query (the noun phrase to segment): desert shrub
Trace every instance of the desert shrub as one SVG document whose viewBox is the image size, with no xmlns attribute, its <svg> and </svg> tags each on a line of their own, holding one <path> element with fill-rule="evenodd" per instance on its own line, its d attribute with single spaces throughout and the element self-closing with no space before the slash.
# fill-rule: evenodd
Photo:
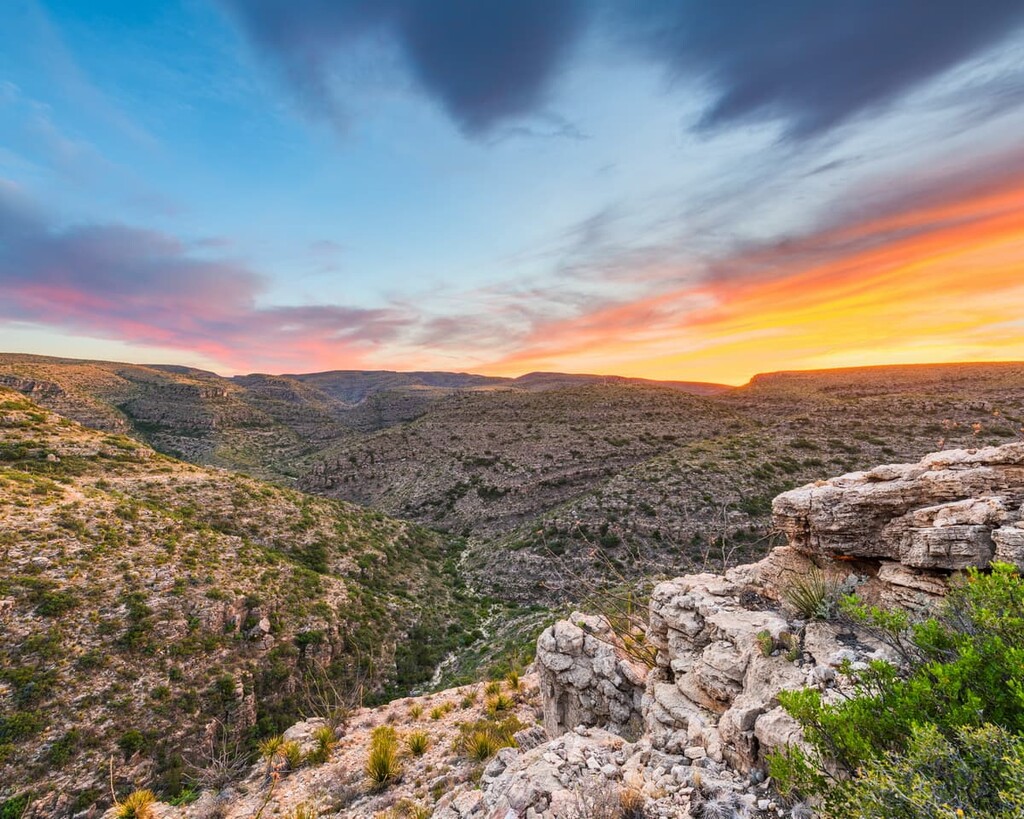
<svg viewBox="0 0 1024 819">
<path fill-rule="evenodd" d="M 18 796 L 12 797 L 0 802 L 0 819 L 20 819 L 26 813 L 29 801 L 29 794 L 23 794 Z"/>
<path fill-rule="evenodd" d="M 1008 819 L 1024 815 L 1024 738 L 996 725 L 960 728 L 948 739 L 935 725 L 913 726 L 904 752 L 888 754 L 870 761 L 860 770 L 856 779 L 840 784 L 831 796 L 830 809 L 833 815 L 847 817 L 885 817 L 889 819 L 955 819 L 966 816 L 983 816 L 989 819 Z"/>
<path fill-rule="evenodd" d="M 382 790 L 386 788 L 401 776 L 402 768 L 398 750 L 398 744 L 396 732 L 391 726 L 380 726 L 374 730 L 371 736 L 371 747 L 366 766 L 366 773 L 369 779 L 373 790 Z"/>
<path fill-rule="evenodd" d="M 408 712 L 411 719 L 418 720 L 422 716 L 424 709 L 423 705 L 417 704 L 411 705 Z"/>
<path fill-rule="evenodd" d="M 843 600 L 843 613 L 888 643 L 903 659 L 899 666 L 876 660 L 854 676 L 855 694 L 827 704 L 818 690 L 782 692 L 778 700 L 802 726 L 809 748 L 776 753 L 770 759 L 770 773 L 785 794 L 822 796 L 826 817 L 908 817 L 955 816 L 957 802 L 950 789 L 969 795 L 976 803 L 968 815 L 1009 817 L 1024 795 L 1024 583 L 1013 566 L 995 563 L 988 574 L 971 569 L 963 582 L 953 588 L 936 614 L 912 625 L 905 612 L 865 607 L 854 598 Z M 940 803 L 950 807 L 932 810 Z"/>
<path fill-rule="evenodd" d="M 150 819 L 153 815 L 153 805 L 156 801 L 155 794 L 150 790 L 136 790 L 116 805 L 115 812 L 116 819 Z"/>
<path fill-rule="evenodd" d="M 488 699 L 486 707 L 488 713 L 493 715 L 505 711 L 511 710 L 515 704 L 513 699 L 504 694 L 498 694 Z"/>
<path fill-rule="evenodd" d="M 425 753 L 429 746 L 429 737 L 424 731 L 414 731 L 407 736 L 406 743 L 409 752 L 416 756 L 421 756 Z"/>
<path fill-rule="evenodd" d="M 337 735 L 332 727 L 328 725 L 323 725 L 315 730 L 313 734 L 314 748 L 306 754 L 306 761 L 311 764 L 318 765 L 327 762 L 332 752 L 338 743 Z"/>
<path fill-rule="evenodd" d="M 497 695 L 501 692 L 501 683 L 497 680 L 492 680 L 485 685 L 484 692 L 485 696 L 489 697 Z"/>
<path fill-rule="evenodd" d="M 836 581 L 826 576 L 821 570 L 814 568 L 806 575 L 789 578 L 783 591 L 783 598 L 800 616 L 806 619 L 828 620 L 834 615 L 839 598 L 839 587 Z"/>
<path fill-rule="evenodd" d="M 146 748 L 148 744 L 145 736 L 139 731 L 134 728 L 125 732 L 118 740 L 118 745 L 122 752 L 126 760 L 138 752 Z"/>
<path fill-rule="evenodd" d="M 460 735 L 456 743 L 456 749 L 471 759 L 484 762 L 502 748 L 515 746 L 514 734 L 524 726 L 514 715 L 501 720 L 486 718 L 459 725 Z"/>
<path fill-rule="evenodd" d="M 303 755 L 301 747 L 297 741 L 291 740 L 292 741 L 283 742 L 278 750 L 278 755 L 285 763 L 289 771 L 297 770 L 301 765 L 303 761 Z"/>
</svg>

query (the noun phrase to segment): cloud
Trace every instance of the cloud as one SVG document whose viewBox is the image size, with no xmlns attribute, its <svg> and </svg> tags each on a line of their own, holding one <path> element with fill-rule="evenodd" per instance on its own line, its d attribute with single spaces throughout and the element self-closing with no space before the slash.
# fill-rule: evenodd
<svg viewBox="0 0 1024 819">
<path fill-rule="evenodd" d="M 1024 5 L 1016 0 L 994 0 L 973 4 L 955 0 L 790 0 L 752 3 L 747 0 L 657 0 L 641 4 L 624 4 L 613 11 L 612 19 L 648 57 L 664 62 L 675 76 L 705 78 L 714 97 L 699 125 L 706 130 L 751 120 L 772 118 L 784 121 L 791 137 L 815 135 L 875 106 L 879 106 L 1004 39 L 1024 23 Z"/>
<path fill-rule="evenodd" d="M 44 324 L 87 335 L 199 352 L 240 369 L 255 362 L 289 369 L 324 362 L 357 364 L 378 345 L 394 340 L 411 318 L 391 308 L 371 309 L 336 305 L 258 306 L 258 299 L 265 286 L 264 278 L 239 263 L 195 255 L 195 248 L 163 233 L 115 224 L 54 227 L 17 196 L 16 189 L 0 184 L 0 321 Z"/>
<path fill-rule="evenodd" d="M 739 383 L 757 371 L 879 363 L 1017 359 L 1024 357 L 1024 334 L 1005 323 L 1024 309 L 1024 282 L 1020 274 L 1024 260 L 1024 154 L 1001 156 L 987 168 L 975 168 L 973 175 L 938 177 L 894 195 L 871 212 L 854 213 L 791 239 L 736 250 L 708 262 L 703 276 L 638 297 L 598 305 L 565 318 L 537 322 L 512 354 L 483 368 L 486 373 L 511 374 L 537 369 L 600 370 L 651 377 L 688 378 Z"/>
<path fill-rule="evenodd" d="M 273 58 L 303 106 L 343 128 L 348 118 L 345 104 L 333 71 L 353 46 L 370 38 L 397 50 L 400 62 L 416 84 L 426 91 L 467 134 L 487 133 L 496 125 L 535 112 L 544 105 L 548 89 L 565 62 L 584 21 L 583 0 L 319 0 L 222 0 L 258 49 Z"/>
<path fill-rule="evenodd" d="M 957 0 L 792 0 L 752 3 L 747 0 L 647 0 L 639 4 L 611 0 L 228 0 L 222 0 L 257 49 L 277 63 L 302 107 L 344 129 L 348 116 L 344 91 L 339 90 L 339 67 L 360 46 L 371 44 L 387 55 L 468 134 L 505 138 L 516 135 L 582 136 L 574 125 L 534 128 L 516 122 L 525 116 L 558 117 L 545 109 L 549 90 L 572 56 L 574 45 L 591 24 L 605 43 L 628 46 L 678 79 L 704 79 L 711 98 L 697 127 L 709 131 L 750 120 L 780 120 L 791 138 L 812 136 L 888 102 L 1007 39 L 1024 21 L 1024 5 L 1017 0 L 991 0 L 976 5 Z M 1013 87 L 1002 90 L 1001 101 L 1016 104 L 1019 96 Z"/>
</svg>

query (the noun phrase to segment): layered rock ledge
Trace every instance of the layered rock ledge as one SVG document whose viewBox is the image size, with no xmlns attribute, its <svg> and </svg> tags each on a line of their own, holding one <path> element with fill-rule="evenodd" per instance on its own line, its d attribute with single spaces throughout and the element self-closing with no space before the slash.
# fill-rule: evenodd
<svg viewBox="0 0 1024 819">
<path fill-rule="evenodd" d="M 602 620 L 576 614 L 543 633 L 537 646 L 546 728 L 552 736 L 587 726 L 631 739 L 620 752 L 627 760 L 655 756 L 656 765 L 639 766 L 646 781 L 663 782 L 653 772 L 701 768 L 703 788 L 731 793 L 751 809 L 777 808 L 758 791 L 769 751 L 803 741 L 799 727 L 778 704 L 779 691 L 816 686 L 836 697 L 845 683 L 838 669 L 850 663 L 855 669 L 873 659 L 891 659 L 885 646 L 838 623 L 803 619 L 785 601 L 794 580 L 818 574 L 834 595 L 851 591 L 870 601 L 924 612 L 944 595 L 951 577 L 968 567 L 986 568 L 994 559 L 1024 567 L 1024 442 L 1005 446 L 935 453 L 914 464 L 884 466 L 815 483 L 778 495 L 773 504 L 774 521 L 787 540 L 761 561 L 717 574 L 688 575 L 658 584 L 651 596 L 647 640 L 657 653 L 651 669 L 634 669 Z M 698 795 L 682 776 L 674 791 L 692 802 Z"/>
</svg>

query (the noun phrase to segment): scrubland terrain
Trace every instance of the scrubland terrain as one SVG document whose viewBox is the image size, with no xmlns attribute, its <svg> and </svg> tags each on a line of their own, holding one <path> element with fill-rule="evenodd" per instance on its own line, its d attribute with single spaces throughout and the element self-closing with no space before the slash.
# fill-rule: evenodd
<svg viewBox="0 0 1024 819">
<path fill-rule="evenodd" d="M 911 462 L 936 449 L 1006 443 L 1020 438 L 1024 417 L 1024 364 L 873 368 L 759 376 L 743 388 L 548 374 L 506 380 L 444 373 L 333 373 L 225 378 L 199 370 L 0 355 L 0 801 L 30 785 L 56 815 L 71 815 L 107 798 L 112 756 L 116 790 L 146 781 L 167 799 L 185 791 L 204 764 L 199 750 L 223 735 L 249 749 L 315 712 L 326 682 L 369 703 L 471 681 L 484 668 L 504 671 L 510 660 L 526 662 L 537 633 L 566 607 L 608 587 L 648 587 L 658 578 L 760 558 L 777 542 L 770 519 L 772 497 L 799 484 L 884 463 Z"/>
<path fill-rule="evenodd" d="M 188 465 L 158 454 L 131 438 L 86 428 L 44 409 L 9 390 L 0 390 L 0 779 L 6 787 L 41 781 L 69 807 L 86 807 L 105 791 L 107 759 L 114 755 L 118 775 L 149 778 L 172 795 L 188 777 L 190 753 L 210 731 L 255 738 L 282 730 L 310 709 L 309 685 L 360 683 L 368 697 L 425 684 L 448 649 L 472 640 L 482 610 L 454 576 L 455 551 L 448 541 L 421 528 L 332 500 L 316 498 L 240 475 Z"/>
</svg>

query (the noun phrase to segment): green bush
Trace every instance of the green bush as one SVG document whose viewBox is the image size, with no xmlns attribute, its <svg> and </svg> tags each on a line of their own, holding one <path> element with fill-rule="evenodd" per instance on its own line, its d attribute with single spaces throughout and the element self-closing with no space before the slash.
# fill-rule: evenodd
<svg viewBox="0 0 1024 819">
<path fill-rule="evenodd" d="M 822 796 L 825 817 L 955 817 L 958 805 L 970 807 L 967 816 L 1019 816 L 1024 797 L 1024 583 L 1013 566 L 995 563 L 988 574 L 970 569 L 963 582 L 953 588 L 935 615 L 920 623 L 910 625 L 906 614 L 865 607 L 852 597 L 842 601 L 845 614 L 890 645 L 903 659 L 900 667 L 877 660 L 855 676 L 855 695 L 827 705 L 818 690 L 782 692 L 778 700 L 803 727 L 810 751 L 791 750 L 771 756 L 770 772 L 784 794 Z"/>
<path fill-rule="evenodd" d="M 904 753 L 891 753 L 867 763 L 855 779 L 838 787 L 830 800 L 833 815 L 847 817 L 885 817 L 889 819 L 955 819 L 967 816 L 991 819 L 1014 819 L 1024 815 L 1024 738 L 996 725 L 959 728 L 949 739 L 934 725 L 914 726 Z"/>
<path fill-rule="evenodd" d="M 144 749 L 148 744 L 144 735 L 139 730 L 131 729 L 123 734 L 118 741 L 118 745 L 122 752 L 126 761 L 136 753 Z"/>
<path fill-rule="evenodd" d="M 20 819 L 26 812 L 29 801 L 29 794 L 23 794 L 18 796 L 7 799 L 0 803 L 0 819 Z"/>
</svg>

